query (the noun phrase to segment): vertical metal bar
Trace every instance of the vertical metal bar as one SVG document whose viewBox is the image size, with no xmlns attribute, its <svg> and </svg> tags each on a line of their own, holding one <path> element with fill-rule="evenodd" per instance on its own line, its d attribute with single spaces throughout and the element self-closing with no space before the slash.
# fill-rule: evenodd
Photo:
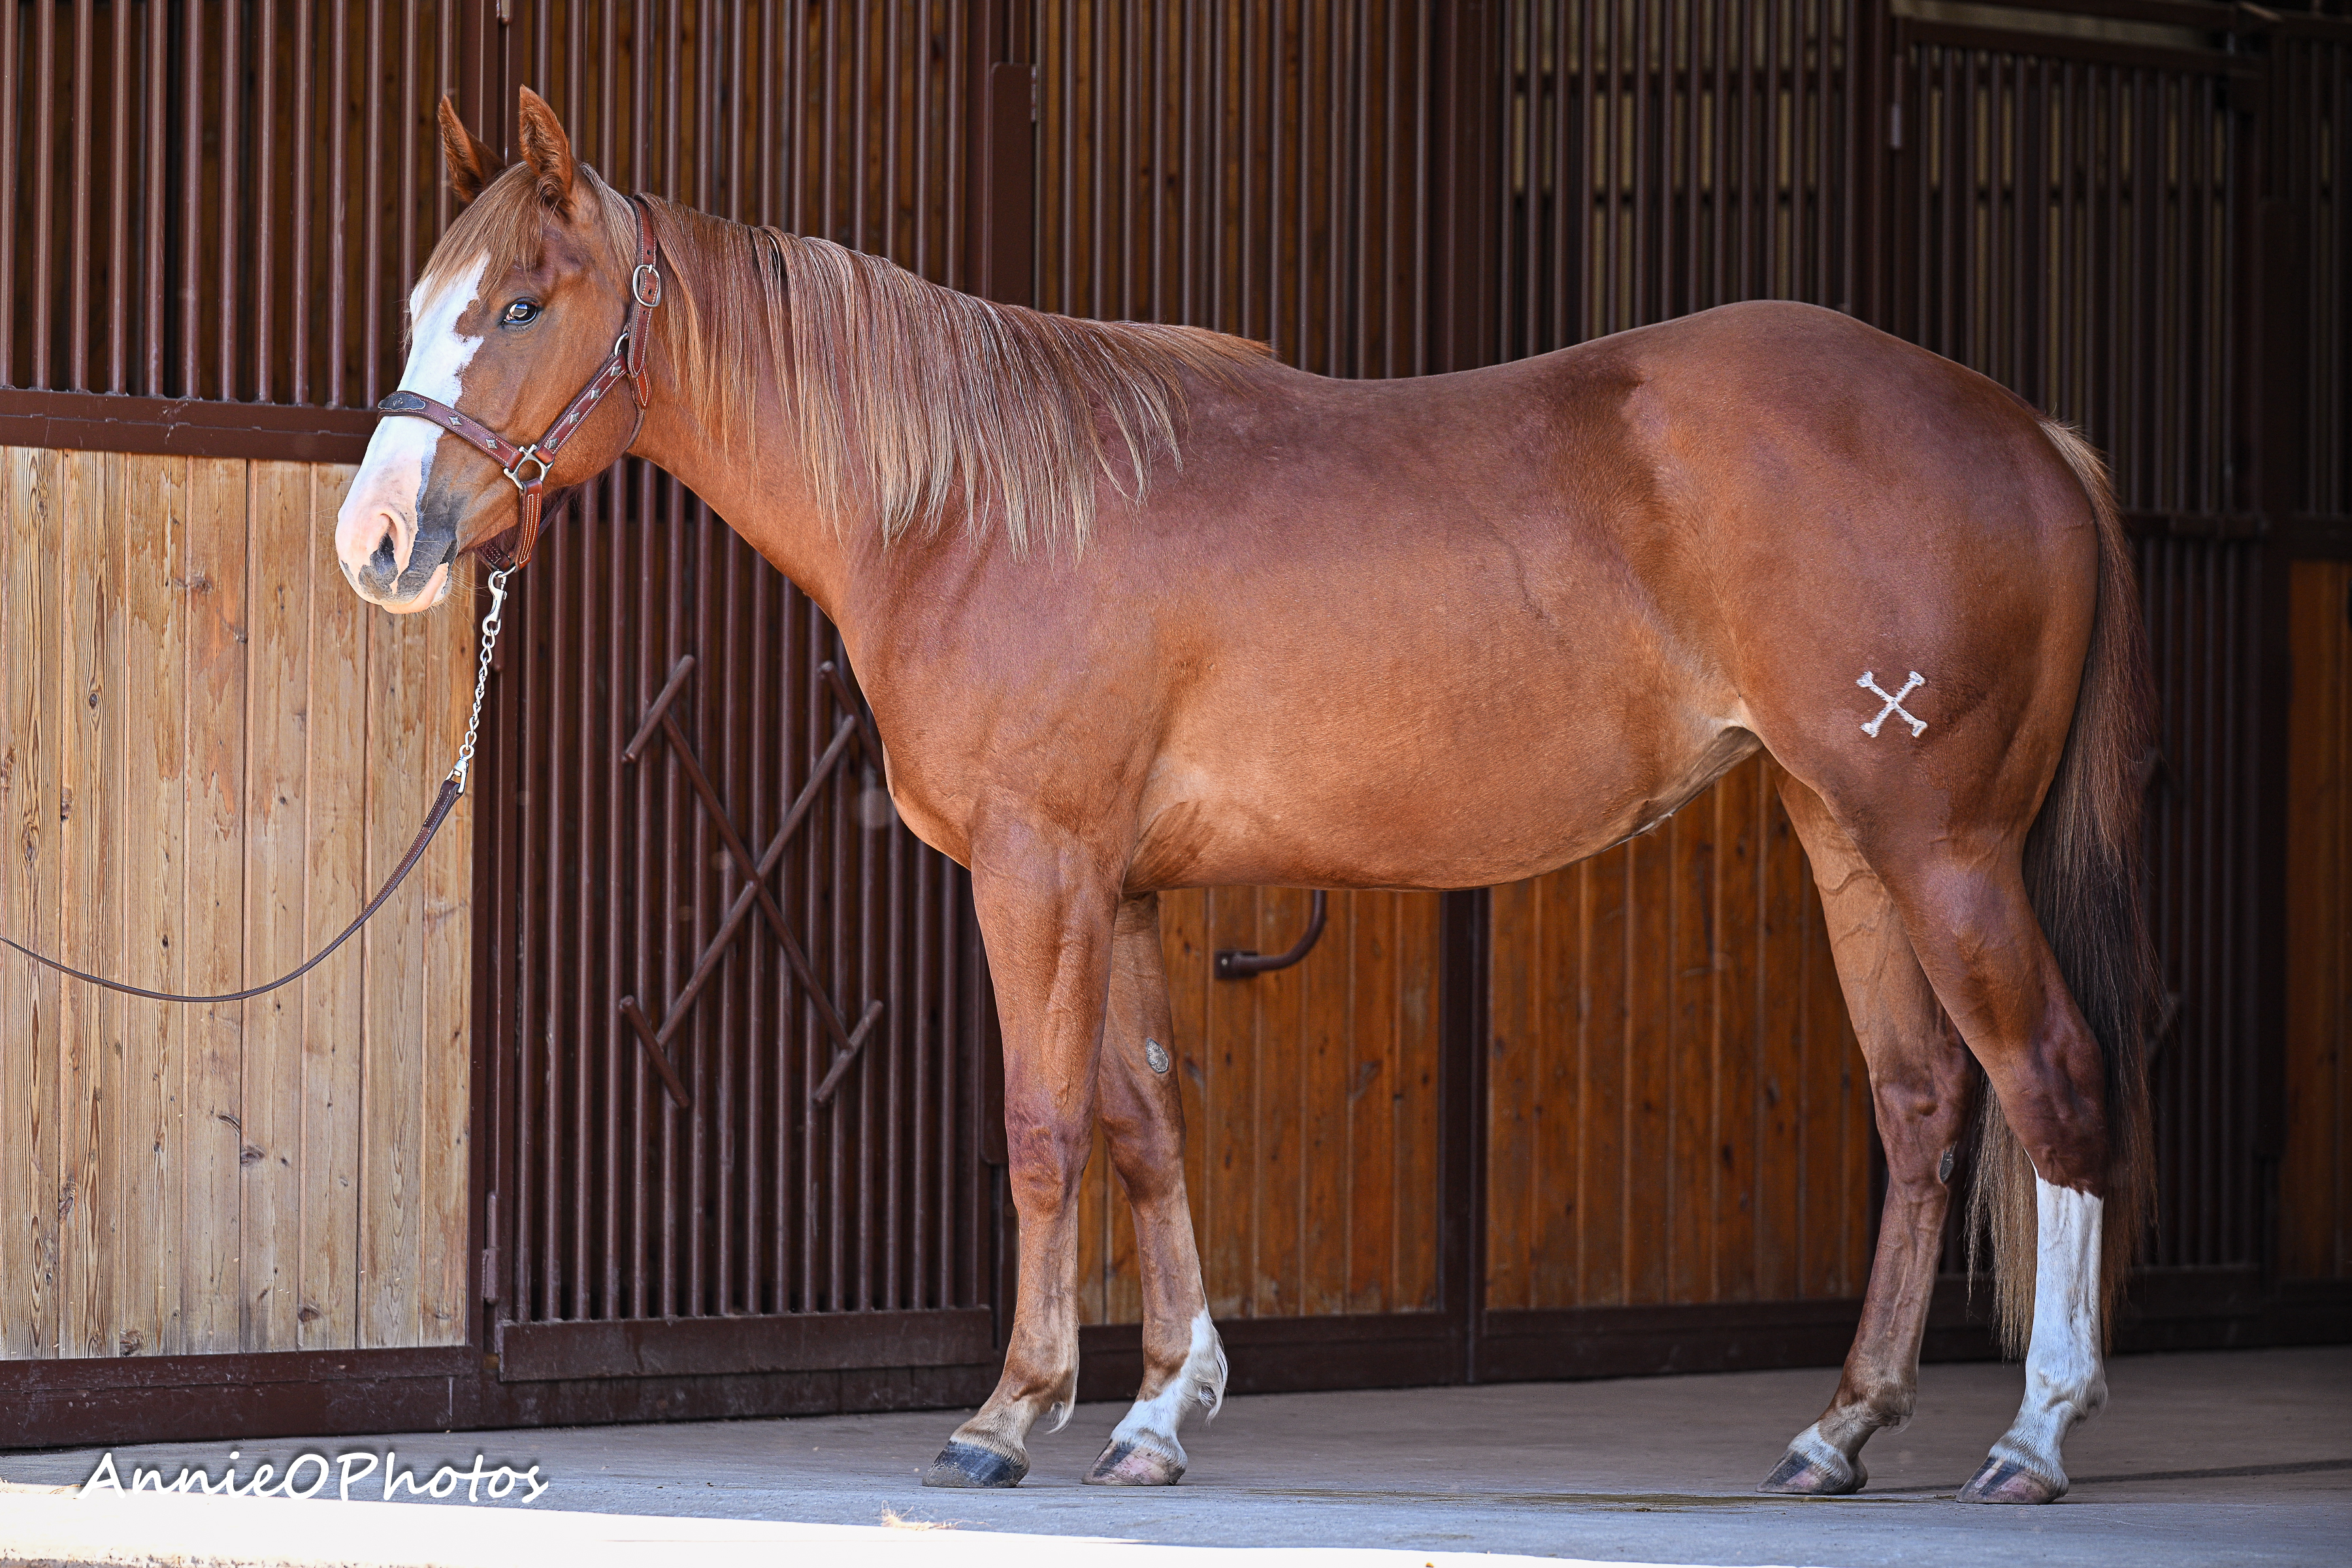
<svg viewBox="0 0 2352 1568">
<path fill-rule="evenodd" d="M 383 0 L 370 0 L 365 47 L 367 79 L 364 95 L 364 156 L 362 253 L 371 264 L 364 268 L 361 292 L 362 320 L 361 404 L 367 406 L 376 401 L 383 353 L 382 267 L 372 264 L 383 255 L 383 79 L 384 71 Z"/>
<path fill-rule="evenodd" d="M 1652 203 L 1650 143 L 1653 136 L 1649 65 L 1651 3 L 1633 6 L 1631 49 L 1632 132 L 1628 200 L 1631 250 L 1629 261 L 1630 316 L 1626 325 L 1640 325 L 1651 321 L 1654 294 L 1649 271 L 1653 248 L 1650 234 Z"/>
<path fill-rule="evenodd" d="M 216 281 L 218 310 L 215 331 L 216 396 L 225 402 L 236 399 L 242 316 L 238 286 L 240 272 L 237 258 L 245 226 L 241 215 L 240 155 L 245 143 L 240 113 L 243 54 L 240 6 L 222 7 L 218 124 L 218 218 L 220 228 Z"/>
<path fill-rule="evenodd" d="M 313 204 L 311 163 L 315 110 L 313 5 L 296 4 L 295 12 L 293 140 L 289 280 L 290 400 L 299 405 L 310 402 L 312 391 L 310 374 L 310 233 Z"/>
<path fill-rule="evenodd" d="M 275 0 L 259 0 L 255 54 L 258 102 L 253 134 L 254 177 L 254 303 L 251 310 L 254 399 L 258 402 L 272 401 L 271 361 L 276 345 L 274 274 L 278 260 L 276 228 L 278 202 L 275 176 L 277 159 L 277 20 Z M 304 204 L 299 186 L 287 205 L 298 208 Z"/>
<path fill-rule="evenodd" d="M 35 74 L 29 116 L 35 127 L 32 184 L 34 194 L 31 317 L 33 337 L 31 385 L 46 389 L 51 387 L 56 300 L 53 251 L 55 137 L 59 116 L 56 107 L 55 4 L 42 3 L 35 8 Z"/>
<path fill-rule="evenodd" d="M 89 284 L 93 268 L 90 253 L 91 142 L 94 82 L 93 37 L 95 21 L 92 0 L 75 0 L 73 53 L 74 91 L 71 138 L 71 187 L 69 191 L 68 261 L 70 295 L 68 328 L 68 386 L 74 391 L 88 390 L 89 332 L 90 310 Z"/>
<path fill-rule="evenodd" d="M 131 144 L 131 107 L 137 96 L 131 88 L 130 42 L 131 5 L 118 3 L 111 6 L 110 132 L 109 144 L 112 165 L 109 184 L 107 340 L 107 390 L 120 395 L 129 390 L 129 321 L 131 302 L 129 246 L 131 194 L 139 175 Z M 0 352 L 0 385 L 5 383 L 5 356 Z M 14 182 L 0 161 L 0 178 Z"/>
<path fill-rule="evenodd" d="M 0 178 L 6 179 L 8 199 L 0 200 L 0 297 L 12 302 L 8 309 L 0 310 L 0 385 L 39 384 L 31 375 L 19 382 L 15 355 L 16 346 L 14 301 L 16 297 L 18 255 L 16 192 L 25 185 L 18 132 L 24 76 L 19 57 L 24 12 L 13 6 L 0 24 Z M 156 5 L 152 13 L 154 27 L 162 28 L 164 9 Z M 160 66 L 164 51 L 157 46 L 150 57 Z"/>
</svg>

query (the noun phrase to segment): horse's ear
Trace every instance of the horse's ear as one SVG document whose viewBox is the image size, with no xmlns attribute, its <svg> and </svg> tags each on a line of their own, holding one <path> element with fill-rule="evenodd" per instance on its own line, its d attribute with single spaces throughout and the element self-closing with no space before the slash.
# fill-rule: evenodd
<svg viewBox="0 0 2352 1568">
<path fill-rule="evenodd" d="M 528 86 L 520 88 L 520 144 L 523 159 L 532 170 L 542 203 L 560 216 L 568 216 L 577 170 L 569 138 L 552 109 Z"/>
<path fill-rule="evenodd" d="M 450 185 L 461 205 L 470 203 L 502 170 L 504 165 L 494 152 L 473 136 L 459 117 L 449 96 L 441 97 L 436 119 Z"/>
</svg>

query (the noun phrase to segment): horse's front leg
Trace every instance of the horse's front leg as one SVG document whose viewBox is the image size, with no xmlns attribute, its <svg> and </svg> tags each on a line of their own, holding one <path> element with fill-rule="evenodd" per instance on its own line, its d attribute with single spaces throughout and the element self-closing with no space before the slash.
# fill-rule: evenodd
<svg viewBox="0 0 2352 1568">
<path fill-rule="evenodd" d="M 1188 1460 L 1178 1432 L 1189 1414 L 1213 1417 L 1222 1402 L 1227 1370 L 1222 1345 L 1209 1316 L 1183 1173 L 1183 1119 L 1160 942 L 1156 894 L 1122 902 L 1116 920 L 1108 1012 L 1098 1072 L 1102 1116 L 1114 1163 L 1134 1212 L 1144 1310 L 1142 1384 L 1136 1401 L 1085 1479 L 1094 1484 L 1168 1485 L 1181 1479 Z"/>
<path fill-rule="evenodd" d="M 1019 1218 L 1018 1284 L 1004 1368 L 998 1387 L 978 1413 L 958 1429 L 923 1479 L 930 1487 L 1016 1486 L 1030 1468 L 1024 1438 L 1042 1416 L 1056 1430 L 1071 1414 L 1077 1378 L 1076 1226 L 1078 1185 L 1090 1149 L 1097 1109 L 1097 1063 L 1103 1029 L 1118 879 L 1085 845 L 1051 828 L 1025 824 L 974 840 L 972 861 L 974 898 L 994 983 L 1004 1044 L 1005 1110 L 1010 1185 Z"/>
</svg>

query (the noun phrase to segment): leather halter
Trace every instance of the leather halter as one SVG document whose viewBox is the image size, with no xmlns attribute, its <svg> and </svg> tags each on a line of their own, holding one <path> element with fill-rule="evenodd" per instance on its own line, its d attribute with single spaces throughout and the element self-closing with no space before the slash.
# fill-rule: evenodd
<svg viewBox="0 0 2352 1568">
<path fill-rule="evenodd" d="M 506 566 L 510 571 L 525 565 L 534 550 L 541 521 L 544 485 L 562 446 L 625 378 L 631 383 L 641 417 L 650 403 L 644 365 L 650 339 L 650 312 L 662 303 L 663 288 L 655 239 L 643 199 L 630 197 L 636 216 L 637 258 L 629 280 L 630 305 L 624 328 L 605 363 L 537 441 L 518 447 L 461 411 L 417 393 L 403 390 L 385 395 L 375 407 L 383 414 L 419 417 L 435 423 L 490 458 L 519 489 L 520 540 Z"/>
</svg>

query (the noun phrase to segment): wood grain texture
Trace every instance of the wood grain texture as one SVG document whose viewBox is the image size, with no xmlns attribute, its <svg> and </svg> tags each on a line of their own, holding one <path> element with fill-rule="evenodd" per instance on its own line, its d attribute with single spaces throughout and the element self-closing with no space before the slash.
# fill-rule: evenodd
<svg viewBox="0 0 2352 1568">
<path fill-rule="evenodd" d="M 123 706 L 130 715 L 121 790 L 123 838 L 136 851 L 126 858 L 124 978 L 151 989 L 184 990 L 184 840 L 187 458 L 135 457 L 125 459 L 124 492 L 136 521 L 121 530 L 126 555 Z M 186 1009 L 171 1004 L 126 1000 L 126 1060 L 121 1080 L 121 1172 L 114 1314 L 118 1353 L 174 1354 L 182 1348 L 183 1140 L 179 1133 Z"/>
<path fill-rule="evenodd" d="M 2289 588 L 2290 679 L 2287 772 L 2285 1146 L 2281 1173 L 2281 1273 L 2289 1278 L 2341 1279 L 2352 1272 L 2352 562 L 2307 560 L 2292 563 Z"/>
<path fill-rule="evenodd" d="M 225 991 L 282 973 L 341 927 L 408 840 L 455 751 L 471 687 L 472 625 L 463 605 L 394 626 L 353 599 L 324 543 L 350 470 L 289 464 L 21 450 L 0 449 L 0 929 L 72 963 L 158 988 Z M 9 953 L 0 967 L 0 1359 L 349 1347 L 361 1343 L 362 1268 L 377 1200 L 362 1150 L 377 1148 L 401 1258 L 379 1275 L 373 1343 L 393 1346 L 460 1342 L 466 1300 L 469 830 L 461 806 L 420 871 L 390 950 L 404 972 L 371 977 L 356 944 L 299 986 L 246 1004 L 207 1007 L 131 1001 L 52 977 Z M 372 1050 L 391 1066 L 363 1103 L 362 1067 Z M 374 748 L 388 732 L 405 737 L 388 762 Z"/>
<path fill-rule="evenodd" d="M 1577 866 L 1495 891 L 1491 936 L 1487 1300 L 1492 1310 L 1846 1296 L 1863 1285 L 1869 1144 L 1859 1055 L 1853 1048 L 1803 857 L 1775 795 L 1767 762 L 1744 763 L 1657 831 Z"/>
</svg>

